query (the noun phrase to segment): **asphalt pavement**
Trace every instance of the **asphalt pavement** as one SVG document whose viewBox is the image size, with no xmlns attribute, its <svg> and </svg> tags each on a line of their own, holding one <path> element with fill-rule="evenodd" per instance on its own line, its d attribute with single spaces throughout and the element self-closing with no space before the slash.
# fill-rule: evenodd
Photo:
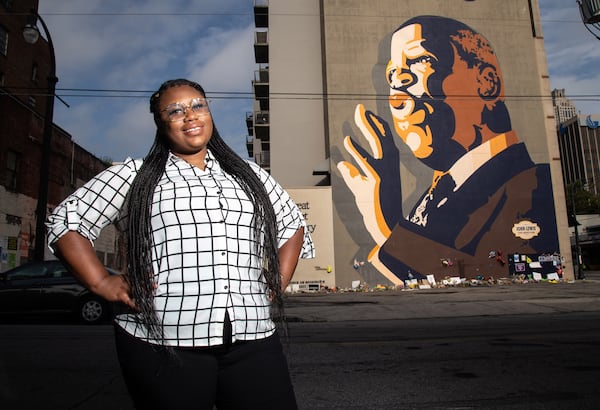
<svg viewBox="0 0 600 410">
<path fill-rule="evenodd" d="M 286 296 L 286 312 L 289 322 L 326 322 L 374 321 L 373 326 L 380 326 L 380 320 L 427 319 L 452 317 L 549 314 L 550 318 L 562 313 L 600 311 L 600 272 L 585 272 L 587 279 L 570 282 L 539 282 L 515 283 L 508 281 L 492 284 L 447 286 L 439 288 L 403 290 L 380 290 L 297 293 Z M 69 356 L 70 363 L 56 359 L 59 364 L 41 362 L 46 372 L 44 377 L 66 377 L 65 391 L 53 391 L 52 395 L 56 400 L 67 403 L 73 402 L 74 391 L 82 390 L 86 395 L 79 404 L 64 408 L 93 410 L 109 408 L 118 409 L 129 409 L 130 405 L 114 357 L 111 332 L 106 326 L 82 327 L 83 331 L 100 334 L 93 337 L 98 343 L 93 354 L 79 345 L 82 341 L 58 338 L 65 326 L 40 326 L 39 330 L 49 333 L 40 335 L 33 341 L 19 339 L 18 334 L 29 331 L 30 326 L 16 326 L 4 323 L 3 330 L 14 336 L 5 338 L 6 352 L 18 352 L 22 343 L 36 343 L 42 340 L 46 343 L 68 344 L 75 346 Z M 0 375 L 6 378 L 1 385 L 23 379 L 23 383 L 31 385 L 33 376 L 27 374 L 27 362 L 31 360 L 31 366 L 41 366 L 36 358 L 40 355 L 46 357 L 52 349 L 36 344 L 29 353 L 21 358 L 24 373 L 18 377 L 5 372 L 0 359 Z M 34 404 L 28 407 L 23 400 L 15 407 L 15 402 L 3 403 L 3 392 L 0 388 L 0 409 L 17 409 L 60 408 L 47 403 L 40 407 L 38 401 L 50 394 L 40 386 L 40 391 L 32 391 L 30 399 Z M 92 373 L 84 375 L 70 372 L 71 368 L 95 369 Z M 96 362 L 101 348 L 102 357 L 111 358 L 100 365 Z M 331 326 L 353 326 L 347 322 Z M 88 392 L 91 384 L 95 390 Z"/>
<path fill-rule="evenodd" d="M 424 289 L 350 291 L 327 292 L 323 291 L 291 294 L 286 297 L 286 315 L 289 322 L 324 322 L 362 320 L 417 319 L 474 316 L 485 316 L 600 311 L 600 271 L 585 271 L 585 279 L 570 282 L 562 281 L 548 281 L 517 283 L 508 280 L 493 284 L 480 284 L 476 286 L 468 284 Z"/>
</svg>

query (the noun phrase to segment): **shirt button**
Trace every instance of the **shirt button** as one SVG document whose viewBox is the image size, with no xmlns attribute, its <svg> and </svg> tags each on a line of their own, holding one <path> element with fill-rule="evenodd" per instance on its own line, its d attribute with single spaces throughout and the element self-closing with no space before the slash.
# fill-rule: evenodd
<svg viewBox="0 0 600 410">
<path fill-rule="evenodd" d="M 229 288 L 228 287 L 226 284 L 224 287 L 225 290 Z"/>
<path fill-rule="evenodd" d="M 223 256 L 227 253 L 223 251 L 224 252 L 221 252 L 222 257 Z"/>
</svg>

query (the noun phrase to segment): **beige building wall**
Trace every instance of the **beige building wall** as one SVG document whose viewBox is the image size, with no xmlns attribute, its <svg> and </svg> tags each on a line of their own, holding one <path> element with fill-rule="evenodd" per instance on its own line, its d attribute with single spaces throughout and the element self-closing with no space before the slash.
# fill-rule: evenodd
<svg viewBox="0 0 600 410">
<path fill-rule="evenodd" d="M 315 176 L 311 173 L 326 160 L 326 144 L 324 120 L 323 87 L 323 75 L 319 0 L 270 0 L 269 5 L 269 68 L 271 173 L 284 187 L 312 186 L 317 184 L 324 176 Z"/>
<path fill-rule="evenodd" d="M 330 187 L 309 187 L 305 188 L 288 188 L 287 191 L 302 211 L 307 225 L 307 229 L 311 234 L 316 249 L 316 257 L 312 259 L 300 259 L 290 287 L 291 291 L 296 291 L 305 289 L 325 286 L 331 288 L 336 286 L 336 270 L 334 256 L 334 238 L 332 219 L 332 199 Z"/>
<path fill-rule="evenodd" d="M 550 165 L 556 212 L 556 220 L 560 247 L 559 252 L 564 260 L 565 268 L 564 279 L 575 280 L 575 269 L 571 250 L 570 233 L 568 223 L 568 215 L 560 155 L 560 149 L 556 132 L 556 125 L 555 112 L 551 99 L 543 98 L 542 105 L 544 120 L 543 129 L 548 150 L 548 161 Z M 540 96 L 546 96 L 551 95 L 551 89 L 545 49 L 544 45 L 541 20 L 539 10 L 538 0 L 535 0 L 534 14 L 536 34 L 534 44 L 537 67 L 539 75 Z"/>
</svg>

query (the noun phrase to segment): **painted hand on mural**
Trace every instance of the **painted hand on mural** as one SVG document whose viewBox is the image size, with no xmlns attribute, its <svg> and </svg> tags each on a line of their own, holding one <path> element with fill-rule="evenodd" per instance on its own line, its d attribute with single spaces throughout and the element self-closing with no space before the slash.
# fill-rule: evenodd
<svg viewBox="0 0 600 410">
<path fill-rule="evenodd" d="M 354 195 L 365 225 L 375 242 L 379 245 L 383 244 L 390 234 L 396 222 L 401 217 L 401 191 L 399 167 L 399 152 L 394 142 L 393 135 L 387 122 L 359 104 L 356 108 L 354 120 L 369 145 L 372 154 L 354 141 L 349 135 L 344 138 L 344 147 L 353 158 L 358 167 L 347 161 L 338 162 L 337 167 L 345 182 Z"/>
</svg>

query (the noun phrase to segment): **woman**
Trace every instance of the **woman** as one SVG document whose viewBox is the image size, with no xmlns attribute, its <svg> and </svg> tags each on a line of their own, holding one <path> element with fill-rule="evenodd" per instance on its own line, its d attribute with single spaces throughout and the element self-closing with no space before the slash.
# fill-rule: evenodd
<svg viewBox="0 0 600 410">
<path fill-rule="evenodd" d="M 299 257 L 313 257 L 314 249 L 300 211 L 281 187 L 263 169 L 238 157 L 223 141 L 214 127 L 204 90 L 195 82 L 179 79 L 165 82 L 150 98 L 150 107 L 157 129 L 153 146 L 145 160 L 127 160 L 102 172 L 60 204 L 50 216 L 48 244 L 90 290 L 110 301 L 124 303 L 132 312 L 118 315 L 115 321 L 116 347 L 124 378 L 136 407 L 140 409 L 213 409 L 214 404 L 220 409 L 296 409 L 296 404 L 287 366 L 270 312 L 272 307 L 282 309 L 282 295 L 293 274 Z M 102 228 L 112 222 L 123 228 L 127 252 L 127 274 L 122 276 L 110 276 L 96 256 L 92 244 Z"/>
</svg>

